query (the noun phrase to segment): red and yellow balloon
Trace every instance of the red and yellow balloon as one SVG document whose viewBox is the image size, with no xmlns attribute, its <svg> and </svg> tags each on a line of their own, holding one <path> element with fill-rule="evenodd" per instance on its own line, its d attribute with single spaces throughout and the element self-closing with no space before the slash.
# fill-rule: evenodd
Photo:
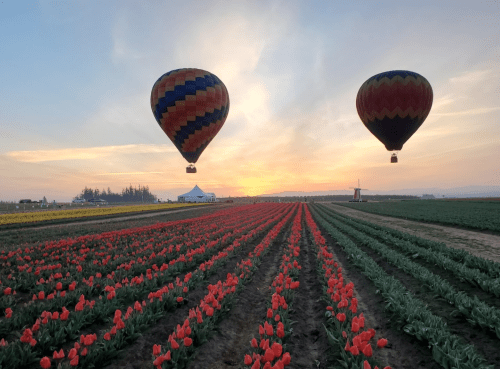
<svg viewBox="0 0 500 369">
<path fill-rule="evenodd" d="M 151 94 L 151 107 L 156 120 L 164 132 L 174 144 L 185 159 L 190 163 L 195 164 L 202 153 L 220 130 L 224 124 L 228 115 L 230 103 L 227 88 L 219 78 L 213 74 L 204 70 L 192 68 L 184 68 L 171 71 L 161 76 L 153 86 Z"/>
<path fill-rule="evenodd" d="M 359 89 L 356 100 L 356 107 L 361 120 L 371 133 L 384 144 L 387 150 L 392 151 L 401 150 L 404 144 L 421 126 L 431 110 L 433 99 L 433 93 L 431 85 L 424 77 L 417 73 L 403 70 L 395 70 L 378 74 L 365 81 Z"/>
</svg>

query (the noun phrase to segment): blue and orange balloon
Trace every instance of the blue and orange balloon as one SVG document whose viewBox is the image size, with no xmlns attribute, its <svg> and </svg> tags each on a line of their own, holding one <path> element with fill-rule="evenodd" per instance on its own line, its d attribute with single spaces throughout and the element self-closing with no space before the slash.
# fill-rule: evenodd
<svg viewBox="0 0 500 369">
<path fill-rule="evenodd" d="M 153 86 L 151 94 L 151 107 L 156 120 L 164 132 L 174 144 L 185 159 L 190 163 L 196 163 L 202 153 L 220 130 L 224 124 L 228 115 L 230 105 L 228 92 L 222 81 L 212 73 L 200 69 L 190 68 L 172 70 L 161 76 Z"/>
<path fill-rule="evenodd" d="M 404 144 L 421 126 L 431 110 L 433 99 L 433 93 L 430 83 L 422 76 L 415 72 L 400 70 L 381 73 L 373 76 L 363 83 L 358 92 L 356 102 L 356 107 L 362 122 L 374 136 L 382 142 L 389 151 L 401 150 Z"/>
</svg>

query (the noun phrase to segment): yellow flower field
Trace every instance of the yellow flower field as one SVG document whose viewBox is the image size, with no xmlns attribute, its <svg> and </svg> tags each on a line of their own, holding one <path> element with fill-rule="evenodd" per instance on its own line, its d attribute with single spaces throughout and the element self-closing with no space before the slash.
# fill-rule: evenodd
<svg viewBox="0 0 500 369">
<path fill-rule="evenodd" d="M 160 210 L 192 206 L 201 204 L 154 204 L 150 205 L 140 205 L 122 206 L 103 208 L 79 209 L 69 210 L 47 211 L 31 212 L 27 213 L 7 214 L 0 215 L 0 225 L 19 223 L 37 222 L 42 221 L 60 219 L 64 219 L 86 217 L 99 216 L 146 211 L 156 210 Z"/>
</svg>

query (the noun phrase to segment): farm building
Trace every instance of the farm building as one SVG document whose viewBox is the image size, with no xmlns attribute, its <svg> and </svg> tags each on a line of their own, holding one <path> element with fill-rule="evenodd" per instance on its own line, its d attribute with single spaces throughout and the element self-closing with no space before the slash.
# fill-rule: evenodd
<svg viewBox="0 0 500 369">
<path fill-rule="evenodd" d="M 195 187 L 189 192 L 182 195 L 178 196 L 178 202 L 182 203 L 189 202 L 203 203 L 206 202 L 214 202 L 216 201 L 216 197 L 214 193 L 206 193 L 201 190 L 196 184 Z"/>
<path fill-rule="evenodd" d="M 421 198 L 422 199 L 435 199 L 435 196 L 432 194 L 423 194 Z"/>
</svg>

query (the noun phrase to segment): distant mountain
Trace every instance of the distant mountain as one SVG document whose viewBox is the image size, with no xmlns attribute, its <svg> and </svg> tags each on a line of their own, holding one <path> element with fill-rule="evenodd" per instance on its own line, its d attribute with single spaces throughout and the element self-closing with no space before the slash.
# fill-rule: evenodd
<svg viewBox="0 0 500 369">
<path fill-rule="evenodd" d="M 415 188 L 383 191 L 375 190 L 366 190 L 362 191 L 362 194 L 367 195 L 406 195 L 421 196 L 424 194 L 431 194 L 438 198 L 446 197 L 444 198 L 455 197 L 459 198 L 476 197 L 500 197 L 500 186 L 463 186 L 465 187 L 443 188 L 434 187 L 430 188 Z M 278 193 L 260 195 L 260 197 L 285 197 L 308 196 L 348 195 L 352 195 L 354 190 L 330 190 L 328 191 L 314 191 L 310 192 L 300 191 L 286 191 Z"/>
</svg>

